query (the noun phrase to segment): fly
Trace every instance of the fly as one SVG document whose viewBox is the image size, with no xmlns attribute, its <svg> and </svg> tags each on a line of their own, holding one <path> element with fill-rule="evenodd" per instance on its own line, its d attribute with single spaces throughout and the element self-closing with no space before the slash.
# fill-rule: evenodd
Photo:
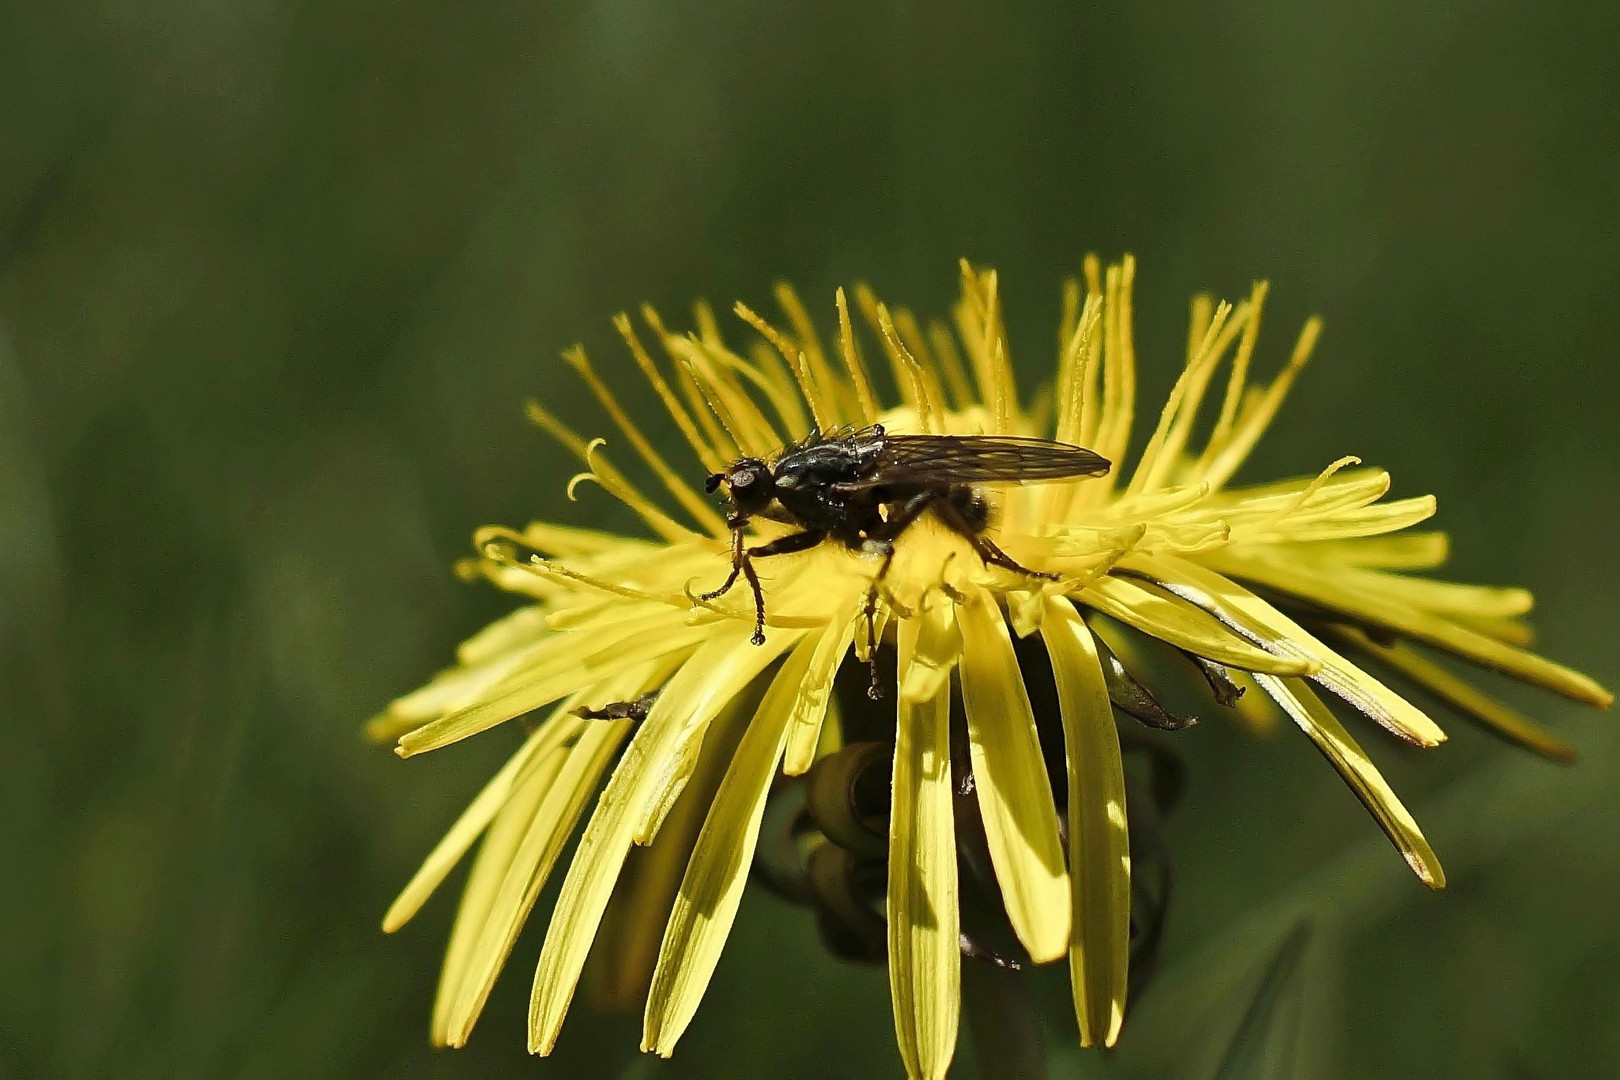
<svg viewBox="0 0 1620 1080">
<path fill-rule="evenodd" d="M 599 707 L 581 707 L 574 710 L 575 715 L 585 719 L 600 720 L 616 720 L 629 719 L 638 722 L 645 721 L 661 690 L 655 689 L 630 700 L 614 701 Z"/>
<path fill-rule="evenodd" d="M 745 456 L 707 478 L 704 489 L 712 494 L 724 483 L 727 495 L 727 523 L 732 533 L 732 566 L 722 586 L 698 598 L 707 602 L 728 592 L 741 575 L 751 587 L 755 606 L 754 645 L 764 643 L 765 602 L 753 560 L 808 550 L 829 539 L 852 550 L 876 552 L 883 559 L 865 602 L 869 652 L 875 652 L 875 613 L 878 587 L 892 564 L 897 539 L 926 512 L 966 541 L 985 563 L 1034 578 L 1056 580 L 1058 575 L 1021 566 L 985 535 L 990 523 L 990 505 L 980 485 L 1070 480 L 1108 473 L 1110 462 L 1089 449 L 1051 440 L 1004 436 L 889 435 L 881 425 L 824 434 L 814 428 L 805 439 L 786 448 L 772 462 Z M 747 546 L 743 534 L 755 516 L 793 526 L 797 530 L 761 545 Z M 875 669 L 872 696 L 877 696 Z"/>
</svg>

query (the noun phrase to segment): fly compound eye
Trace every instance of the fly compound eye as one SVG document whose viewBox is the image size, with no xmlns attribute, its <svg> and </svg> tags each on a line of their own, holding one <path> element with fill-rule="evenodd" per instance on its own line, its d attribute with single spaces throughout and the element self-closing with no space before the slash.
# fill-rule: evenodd
<svg viewBox="0 0 1620 1080">
<path fill-rule="evenodd" d="M 745 513 L 755 513 L 771 500 L 773 491 L 772 473 L 764 462 L 755 459 L 742 459 L 729 466 L 724 478 L 734 507 Z"/>
</svg>

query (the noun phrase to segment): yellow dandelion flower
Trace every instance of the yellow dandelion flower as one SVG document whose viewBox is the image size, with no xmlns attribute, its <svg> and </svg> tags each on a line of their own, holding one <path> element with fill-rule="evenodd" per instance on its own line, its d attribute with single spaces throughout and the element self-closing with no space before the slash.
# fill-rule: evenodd
<svg viewBox="0 0 1620 1080">
<path fill-rule="evenodd" d="M 529 414 L 585 462 L 568 495 L 590 480 L 638 514 L 653 539 L 547 524 L 482 530 L 466 570 L 530 601 L 463 644 L 454 667 L 388 707 L 370 729 L 411 757 L 551 707 L 443 839 L 385 916 L 385 930 L 401 927 L 481 836 L 449 942 L 430 1029 L 437 1044 L 464 1044 L 538 895 L 582 817 L 586 820 L 541 948 L 528 1018 L 530 1051 L 549 1053 L 599 938 L 593 983 L 608 1003 L 645 1005 L 643 1049 L 668 1056 L 696 1012 L 737 911 L 774 790 L 809 772 L 810 808 L 878 775 L 886 782 L 861 821 L 820 814 L 811 877 L 833 882 L 822 906 L 845 926 L 878 925 L 876 955 L 887 959 L 899 1050 L 912 1077 L 943 1077 L 956 1045 L 964 949 L 963 837 L 979 836 L 1006 923 L 1030 962 L 1068 960 L 1081 1043 L 1113 1045 L 1123 1022 L 1130 941 L 1131 866 L 1117 709 L 1175 727 L 1141 681 L 1143 643 L 1169 645 L 1198 664 L 1220 704 L 1256 725 L 1285 714 L 1331 762 L 1425 884 L 1441 888 L 1444 873 L 1422 832 L 1320 692 L 1338 698 L 1404 742 L 1430 748 L 1446 738 L 1434 721 L 1371 672 L 1389 669 L 1496 733 L 1556 759 L 1573 756 L 1565 744 L 1432 661 L 1426 651 L 1446 652 L 1577 700 L 1607 706 L 1612 695 L 1587 677 L 1526 651 L 1529 593 L 1415 577 L 1446 559 L 1444 534 L 1406 531 L 1435 513 L 1432 497 L 1382 501 L 1390 476 L 1347 456 L 1311 477 L 1243 489 L 1227 486 L 1283 403 L 1318 339 L 1319 322 L 1308 321 L 1280 372 L 1264 383 L 1252 374 L 1266 286 L 1236 304 L 1195 301 L 1184 367 L 1135 464 L 1094 477 L 989 487 L 994 512 L 982 536 L 1030 574 L 985 560 L 972 535 L 925 514 L 895 540 L 891 561 L 832 541 L 758 560 L 765 640 L 753 645 L 756 611 L 748 589 L 701 599 L 733 563 L 728 521 L 644 435 L 579 347 L 565 354 L 671 503 L 662 506 L 609 461 L 601 439 L 587 441 L 537 403 Z M 813 430 L 1051 438 L 1123 463 L 1136 425 L 1131 258 L 1067 283 L 1054 379 L 1031 398 L 1016 386 L 996 273 L 963 264 L 953 326 L 922 323 L 858 287 L 854 315 L 841 289 L 829 346 L 792 290 L 779 286 L 780 326 L 738 304 L 752 341 L 738 351 L 700 305 L 695 333 L 675 334 L 648 308 L 645 335 L 621 315 L 615 325 L 704 472 L 720 474 L 742 457 L 767 461 Z M 880 659 L 892 666 L 892 725 L 850 765 L 833 682 L 841 670 Z M 793 532 L 793 525 L 754 516 L 743 542 L 756 547 Z M 885 360 L 900 401 L 881 402 L 867 356 Z M 844 864 L 876 867 L 875 895 L 852 888 Z M 1038 714 L 1030 694 L 1056 700 L 1056 718 Z"/>
</svg>

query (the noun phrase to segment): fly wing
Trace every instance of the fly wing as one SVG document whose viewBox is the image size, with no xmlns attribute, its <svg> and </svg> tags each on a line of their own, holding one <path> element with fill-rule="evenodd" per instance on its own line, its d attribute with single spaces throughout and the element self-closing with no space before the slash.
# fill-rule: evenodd
<svg viewBox="0 0 1620 1080">
<path fill-rule="evenodd" d="M 1065 443 L 1039 439 L 1003 436 L 886 435 L 874 470 L 859 481 L 840 486 L 859 488 L 909 484 L 1016 483 L 1051 481 L 1103 475 L 1112 467 L 1110 462 L 1089 449 Z"/>
</svg>

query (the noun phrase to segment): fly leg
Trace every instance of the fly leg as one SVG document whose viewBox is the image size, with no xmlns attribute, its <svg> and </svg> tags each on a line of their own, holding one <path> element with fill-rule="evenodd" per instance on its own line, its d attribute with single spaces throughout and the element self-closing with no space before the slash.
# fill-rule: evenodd
<svg viewBox="0 0 1620 1080">
<path fill-rule="evenodd" d="M 868 537 L 867 543 L 882 552 L 882 561 L 869 586 L 863 611 L 866 622 L 870 680 L 867 696 L 874 701 L 882 697 L 877 658 L 877 648 L 875 618 L 880 588 L 890 569 L 895 557 L 895 539 L 940 497 L 936 492 L 928 491 L 914 495 L 900 503 L 888 519 L 882 520 L 873 528 L 866 530 Z"/>
<path fill-rule="evenodd" d="M 895 556 L 894 541 L 885 540 L 872 542 L 882 545 L 883 557 L 878 571 L 868 588 L 863 611 L 866 623 L 868 660 L 870 679 L 867 695 L 870 700 L 878 700 L 882 698 L 877 655 L 877 647 L 875 619 L 880 585 L 888 573 Z"/>
<path fill-rule="evenodd" d="M 746 557 L 743 528 L 739 525 L 733 527 L 732 559 L 730 572 L 721 586 L 714 590 L 698 595 L 695 599 L 705 602 L 715 599 L 725 594 L 733 586 L 742 570 Z"/>
<path fill-rule="evenodd" d="M 974 508 L 961 506 L 962 497 L 953 492 L 953 497 L 940 498 L 933 506 L 942 523 L 969 543 L 985 564 L 997 566 L 1029 577 L 1052 581 L 1061 580 L 1061 575 L 1026 567 L 1011 558 L 983 533 L 987 516 Z M 966 498 L 977 498 L 971 489 L 966 489 Z"/>
<path fill-rule="evenodd" d="M 763 592 L 759 578 L 753 564 L 754 559 L 803 551 L 813 548 L 825 538 L 825 531 L 807 529 L 787 535 L 754 547 L 744 547 L 740 530 L 734 532 L 733 570 L 719 590 L 700 596 L 701 600 L 714 599 L 729 589 L 740 573 L 748 582 L 753 596 L 755 608 L 755 630 L 750 640 L 756 647 L 765 643 L 764 629 L 766 616 Z"/>
</svg>

